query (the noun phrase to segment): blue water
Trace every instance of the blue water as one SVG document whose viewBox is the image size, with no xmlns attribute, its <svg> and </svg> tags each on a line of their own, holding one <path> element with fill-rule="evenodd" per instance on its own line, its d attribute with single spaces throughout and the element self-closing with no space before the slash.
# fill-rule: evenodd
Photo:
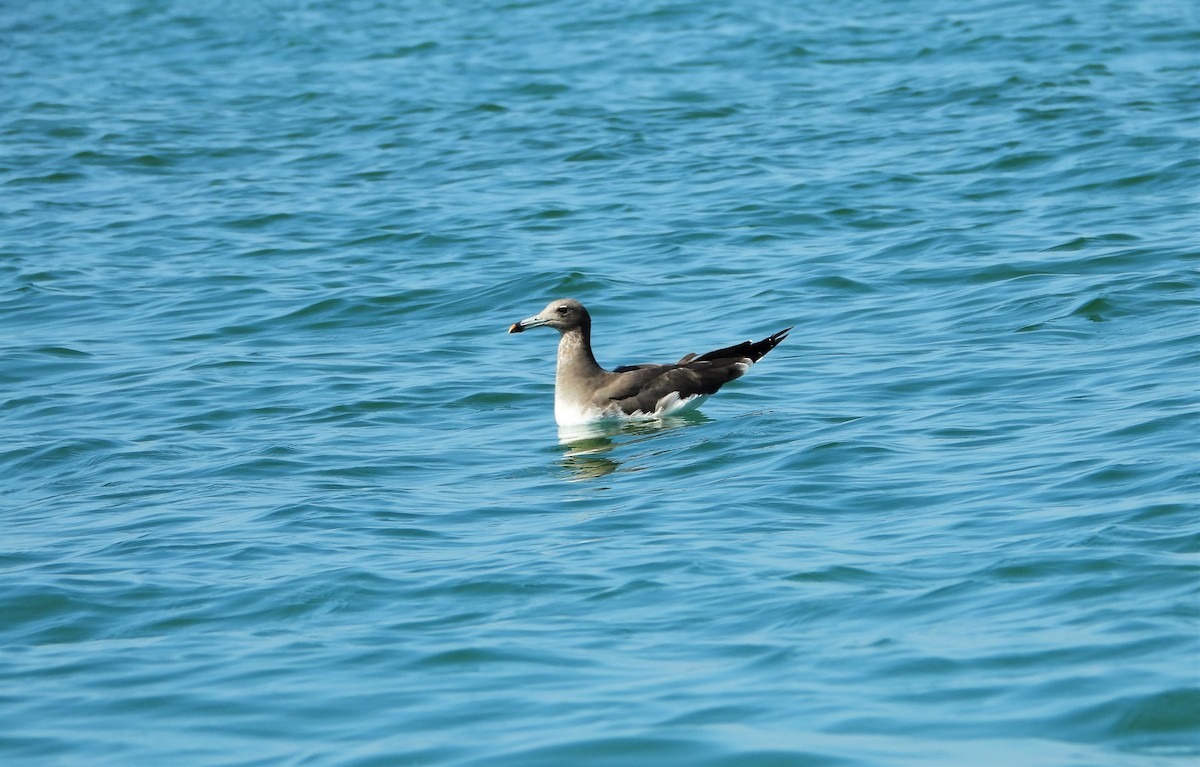
<svg viewBox="0 0 1200 767">
<path fill-rule="evenodd" d="M 1120 766 L 1195 765 L 1200 752 L 1200 8 L 1194 2 L 627 2 L 39 2 L 0 8 L 0 764 L 11 765 L 531 766 L 538 765 Z M 553 420 L 554 332 L 505 335 L 506 326 L 569 294 L 591 307 L 601 364 L 665 361 L 797 326 L 787 341 L 686 420 L 560 434 Z"/>
</svg>

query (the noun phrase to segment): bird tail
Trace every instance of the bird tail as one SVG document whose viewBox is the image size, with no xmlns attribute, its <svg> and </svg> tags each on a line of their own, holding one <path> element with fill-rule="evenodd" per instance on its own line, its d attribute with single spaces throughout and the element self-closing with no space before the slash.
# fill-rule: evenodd
<svg viewBox="0 0 1200 767">
<path fill-rule="evenodd" d="M 748 341 L 732 346 L 709 352 L 694 359 L 694 362 L 741 358 L 756 362 L 777 346 L 781 342 L 786 339 L 789 332 L 795 326 L 791 326 L 757 342 Z"/>
</svg>

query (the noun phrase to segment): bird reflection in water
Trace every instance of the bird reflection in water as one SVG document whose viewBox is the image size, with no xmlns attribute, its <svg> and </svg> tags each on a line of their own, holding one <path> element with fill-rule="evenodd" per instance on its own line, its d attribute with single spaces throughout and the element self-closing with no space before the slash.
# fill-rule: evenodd
<svg viewBox="0 0 1200 767">
<path fill-rule="evenodd" d="M 664 432 L 705 423 L 714 420 L 700 413 L 694 411 L 678 416 L 638 421 L 607 420 L 581 425 L 559 427 L 559 441 L 562 454 L 560 465 L 574 475 L 569 479 L 576 480 L 592 479 L 612 474 L 621 468 L 622 461 L 613 454 L 617 448 L 644 442 L 660 435 Z"/>
</svg>

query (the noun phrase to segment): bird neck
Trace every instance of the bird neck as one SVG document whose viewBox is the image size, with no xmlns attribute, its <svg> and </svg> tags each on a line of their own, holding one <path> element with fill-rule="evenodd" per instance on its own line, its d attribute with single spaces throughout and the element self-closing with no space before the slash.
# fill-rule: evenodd
<svg viewBox="0 0 1200 767">
<path fill-rule="evenodd" d="M 582 326 L 561 333 L 557 358 L 557 378 L 560 382 L 569 377 L 575 380 L 591 377 L 603 372 L 594 357 L 591 349 L 589 328 Z"/>
</svg>

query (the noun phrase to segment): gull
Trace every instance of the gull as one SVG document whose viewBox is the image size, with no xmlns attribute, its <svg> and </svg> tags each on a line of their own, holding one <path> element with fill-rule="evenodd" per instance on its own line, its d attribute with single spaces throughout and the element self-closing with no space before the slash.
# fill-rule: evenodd
<svg viewBox="0 0 1200 767">
<path fill-rule="evenodd" d="M 644 364 L 620 366 L 610 371 L 601 367 L 595 359 L 590 345 L 591 318 L 585 307 L 574 299 L 565 298 L 552 301 L 538 314 L 510 325 L 508 333 L 519 333 L 535 327 L 550 327 L 559 331 L 555 392 L 555 420 L 561 426 L 574 426 L 606 419 L 656 419 L 694 410 L 723 385 L 741 376 L 755 363 L 787 337 L 792 326 L 756 342 L 748 341 L 699 355 L 691 352 L 674 364 Z"/>
</svg>

